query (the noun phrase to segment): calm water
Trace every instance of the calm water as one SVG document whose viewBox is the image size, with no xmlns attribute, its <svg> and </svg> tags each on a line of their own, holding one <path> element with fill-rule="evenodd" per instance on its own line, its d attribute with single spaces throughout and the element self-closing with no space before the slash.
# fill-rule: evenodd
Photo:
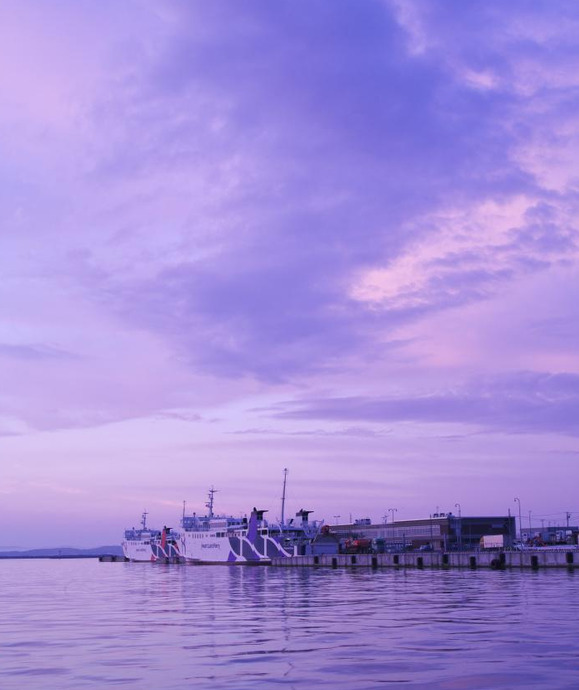
<svg viewBox="0 0 579 690">
<path fill-rule="evenodd" d="M 280 570 L 262 567 L 194 567 L 41 560 L 35 561 L 0 561 L 0 689 L 97 688 L 116 685 L 137 688 L 312 688 L 319 685 L 337 688 L 423 688 L 442 690 L 520 688 L 575 689 L 579 688 L 579 573 L 454 571 Z"/>
</svg>

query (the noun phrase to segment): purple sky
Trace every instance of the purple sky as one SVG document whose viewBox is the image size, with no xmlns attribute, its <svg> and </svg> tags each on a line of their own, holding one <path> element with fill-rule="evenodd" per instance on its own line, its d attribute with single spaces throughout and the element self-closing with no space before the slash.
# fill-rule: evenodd
<svg viewBox="0 0 579 690">
<path fill-rule="evenodd" d="M 217 508 L 237 515 L 258 504 L 278 517 L 283 467 L 289 467 L 288 509 L 313 508 L 317 518 L 381 517 L 392 507 L 405 519 L 462 507 L 463 514 L 518 512 L 517 495 L 525 517 L 563 522 L 567 509 L 579 523 L 579 248 L 576 218 L 579 205 L 579 5 L 573 0 L 429 0 L 147 0 L 57 0 L 5 0 L 0 7 L 0 520 L 5 529 L 0 547 L 115 543 L 146 506 L 152 523 L 177 525 L 183 501 L 200 512 L 209 485 L 218 487 Z"/>
</svg>

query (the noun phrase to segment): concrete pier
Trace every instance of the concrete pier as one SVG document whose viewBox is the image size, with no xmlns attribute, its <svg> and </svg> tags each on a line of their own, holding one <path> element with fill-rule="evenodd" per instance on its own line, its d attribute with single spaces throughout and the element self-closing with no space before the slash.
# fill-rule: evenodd
<svg viewBox="0 0 579 690">
<path fill-rule="evenodd" d="M 371 554 L 332 554 L 300 556 L 272 559 L 272 567 L 321 567 L 340 568 L 349 567 L 382 568 L 453 569 L 475 569 L 479 568 L 499 570 L 510 568 L 530 570 L 579 567 L 579 549 L 571 548 L 567 550 L 507 551 L 450 552 L 414 552 Z"/>
</svg>

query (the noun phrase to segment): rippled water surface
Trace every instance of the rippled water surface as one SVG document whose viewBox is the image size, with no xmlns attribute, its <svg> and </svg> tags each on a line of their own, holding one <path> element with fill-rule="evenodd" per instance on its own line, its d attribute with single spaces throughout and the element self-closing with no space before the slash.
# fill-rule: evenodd
<svg viewBox="0 0 579 690">
<path fill-rule="evenodd" d="M 0 561 L 0 688 L 94 688 L 115 685 L 139 688 L 312 688 L 319 685 L 337 688 L 422 688 L 451 690 L 516 688 L 575 689 L 579 688 L 579 572 L 544 572 L 288 569 L 224 566 L 192 567 L 143 564 L 100 563 L 94 560 Z"/>
</svg>

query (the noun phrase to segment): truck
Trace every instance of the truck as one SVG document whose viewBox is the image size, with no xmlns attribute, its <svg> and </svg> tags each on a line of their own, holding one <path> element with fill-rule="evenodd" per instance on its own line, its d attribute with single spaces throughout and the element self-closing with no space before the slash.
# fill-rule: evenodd
<svg viewBox="0 0 579 690">
<path fill-rule="evenodd" d="M 500 549 L 504 548 L 504 535 L 500 534 L 501 535 L 483 535 L 480 539 L 480 548 L 485 549 Z"/>
<path fill-rule="evenodd" d="M 346 539 L 343 546 L 342 552 L 349 554 L 370 553 L 372 549 L 372 540 L 367 538 L 357 538 L 355 539 Z"/>
</svg>

